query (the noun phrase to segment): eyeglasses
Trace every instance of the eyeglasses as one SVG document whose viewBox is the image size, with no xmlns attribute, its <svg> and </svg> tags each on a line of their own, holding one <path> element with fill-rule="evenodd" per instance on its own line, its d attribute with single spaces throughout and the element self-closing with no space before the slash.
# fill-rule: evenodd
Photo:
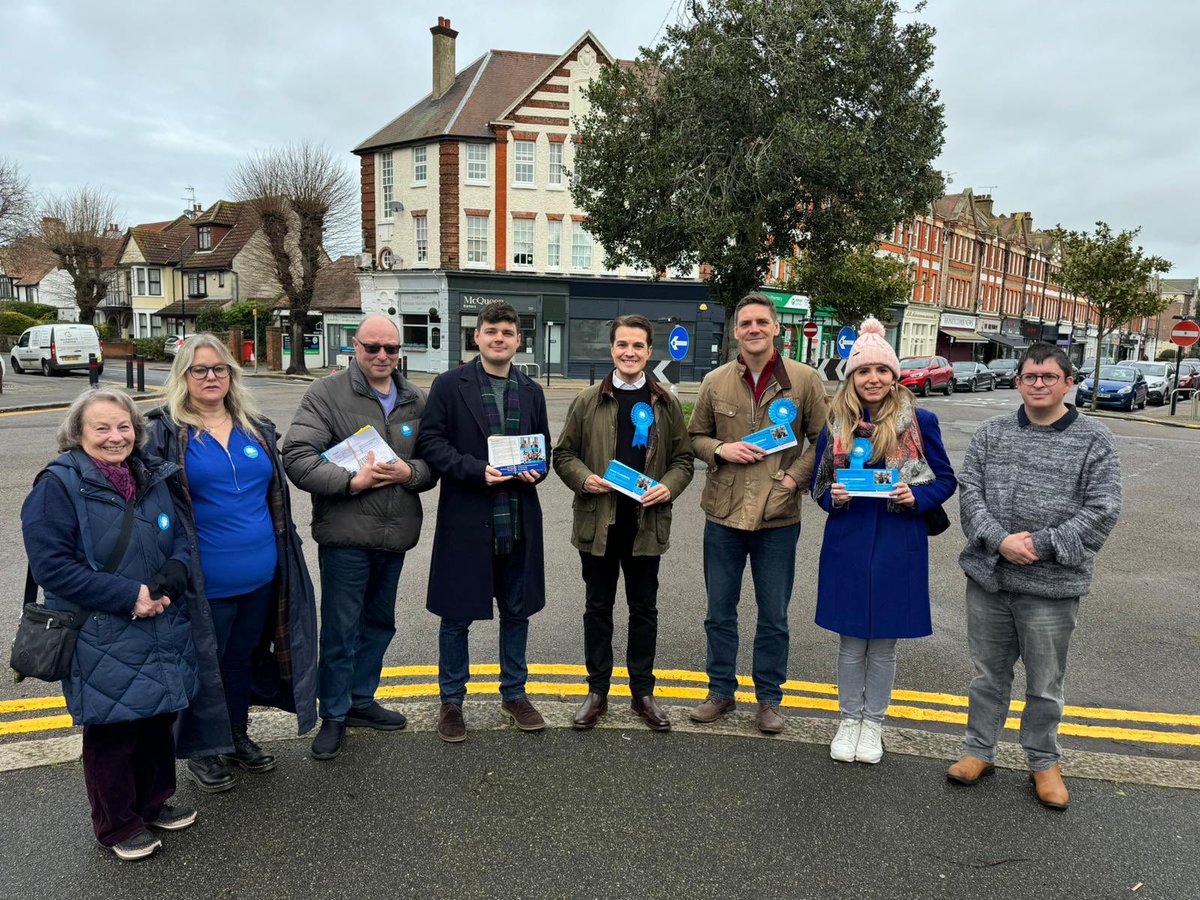
<svg viewBox="0 0 1200 900">
<path fill-rule="evenodd" d="M 1021 383 L 1026 386 L 1033 386 L 1037 384 L 1039 380 L 1047 387 L 1055 385 L 1062 379 L 1061 375 L 1052 373 L 1044 374 L 1027 373 L 1018 376 Z"/>
<path fill-rule="evenodd" d="M 190 376 L 197 380 L 205 380 L 211 372 L 219 381 L 229 377 L 232 368 L 224 363 L 211 366 L 197 365 L 190 366 L 187 370 Z"/>
<path fill-rule="evenodd" d="M 399 344 L 383 344 L 358 341 L 358 345 L 364 349 L 368 355 L 376 355 L 382 350 L 389 356 L 397 356 L 401 348 Z"/>
</svg>

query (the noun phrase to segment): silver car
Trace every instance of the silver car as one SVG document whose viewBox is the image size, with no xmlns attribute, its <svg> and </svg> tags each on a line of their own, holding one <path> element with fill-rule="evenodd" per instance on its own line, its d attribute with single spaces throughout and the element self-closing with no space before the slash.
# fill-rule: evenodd
<svg viewBox="0 0 1200 900">
<path fill-rule="evenodd" d="M 1170 392 L 1172 388 L 1172 371 L 1165 362 L 1132 362 L 1132 366 L 1142 372 L 1146 379 L 1148 391 L 1147 398 L 1148 402 L 1162 406 L 1170 397 Z"/>
</svg>

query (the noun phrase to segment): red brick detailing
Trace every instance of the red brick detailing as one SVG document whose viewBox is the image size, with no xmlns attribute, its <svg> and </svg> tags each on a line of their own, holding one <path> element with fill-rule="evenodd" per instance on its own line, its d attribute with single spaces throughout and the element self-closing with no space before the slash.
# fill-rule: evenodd
<svg viewBox="0 0 1200 900">
<path fill-rule="evenodd" d="M 546 216 L 549 221 L 562 221 L 564 218 L 564 214 L 558 213 L 546 213 Z"/>
<path fill-rule="evenodd" d="M 570 104 L 566 101 L 550 100 L 530 99 L 524 103 L 524 107 L 539 108 L 557 110 L 569 110 Z"/>
<path fill-rule="evenodd" d="M 512 131 L 511 136 L 512 140 L 531 141 L 537 141 L 539 134 L 536 132 Z"/>
<path fill-rule="evenodd" d="M 576 214 L 572 214 L 570 219 L 574 222 L 587 222 L 587 216 L 583 215 Z"/>
<path fill-rule="evenodd" d="M 365 153 L 360 158 L 361 225 L 362 231 L 362 245 L 365 251 L 370 252 L 374 257 L 375 245 L 375 153 Z"/>
<path fill-rule="evenodd" d="M 472 217 L 490 217 L 492 211 L 487 209 L 469 208 L 463 208 L 463 214 Z"/>
<path fill-rule="evenodd" d="M 494 268 L 498 271 L 505 271 L 507 267 L 508 181 L 507 161 L 508 139 L 508 129 L 504 126 L 494 126 L 494 132 L 496 137 L 495 156 L 495 203 L 496 215 L 494 223 L 494 238 L 495 255 Z"/>
<path fill-rule="evenodd" d="M 412 217 L 423 217 L 427 216 L 428 210 L 426 209 L 421 209 L 417 210 L 411 210 L 410 213 Z"/>
<path fill-rule="evenodd" d="M 537 213 L 531 212 L 517 212 L 515 211 L 510 213 L 511 218 L 516 219 L 528 219 L 535 220 L 537 217 Z"/>
<path fill-rule="evenodd" d="M 570 123 L 568 119 L 552 117 L 519 115 L 513 115 L 512 120 L 518 124 L 537 125 L 543 125 L 555 127 L 568 127 Z"/>
<path fill-rule="evenodd" d="M 451 270 L 460 268 L 459 172 L 460 168 L 460 150 L 458 141 L 448 140 L 439 143 L 439 218 L 440 268 Z"/>
<path fill-rule="evenodd" d="M 569 93 L 569 85 L 557 84 L 546 82 L 538 86 L 537 92 L 552 93 Z"/>
<path fill-rule="evenodd" d="M 570 69 L 566 66 L 561 66 L 550 73 L 549 77 L 570 77 Z"/>
<path fill-rule="evenodd" d="M 547 133 L 547 138 L 550 143 L 564 143 L 569 135 L 561 133 Z"/>
</svg>

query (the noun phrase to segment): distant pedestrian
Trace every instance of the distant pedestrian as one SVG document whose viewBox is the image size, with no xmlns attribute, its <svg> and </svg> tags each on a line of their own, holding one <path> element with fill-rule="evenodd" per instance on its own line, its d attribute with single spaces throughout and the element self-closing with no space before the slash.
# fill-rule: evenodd
<svg viewBox="0 0 1200 900">
<path fill-rule="evenodd" d="M 575 729 L 590 729 L 606 711 L 613 666 L 613 613 L 619 576 L 623 571 L 629 611 L 627 661 L 633 710 L 653 730 L 669 730 L 671 721 L 655 699 L 653 670 L 657 636 L 657 603 L 659 562 L 668 548 L 673 504 L 694 477 L 694 459 L 679 400 L 660 386 L 646 370 L 652 352 L 653 326 L 644 316 L 632 315 L 616 318 L 608 330 L 614 369 L 600 384 L 582 391 L 572 402 L 553 454 L 555 471 L 574 494 L 571 542 L 579 550 L 585 587 L 584 640 L 589 692 L 573 720 Z M 617 491 L 604 479 L 606 468 L 615 460 L 642 474 L 634 480 L 636 488 L 647 492 L 638 500 Z"/>
<path fill-rule="evenodd" d="M 82 761 L 96 841 L 125 861 L 149 857 L 162 843 L 149 829 L 174 831 L 188 828 L 196 819 L 196 810 L 167 803 L 176 790 L 174 719 L 195 698 L 203 702 L 212 696 L 197 696 L 201 689 L 192 622 L 203 617 L 198 604 L 189 609 L 190 544 L 169 485 L 179 468 L 139 449 L 146 439 L 145 420 L 126 393 L 111 389 L 84 391 L 72 404 L 58 432 L 60 456 L 44 467 L 20 511 L 24 541 L 32 575 L 43 590 L 47 608 L 87 616 L 78 634 L 70 675 L 63 682 L 63 692 L 74 724 L 83 728 Z"/>
<path fill-rule="evenodd" d="M 1090 590 L 1095 558 L 1119 518 L 1121 503 L 1120 461 L 1111 432 L 1097 419 L 1083 416 L 1064 400 L 1072 386 L 1070 361 L 1060 348 L 1038 342 L 1025 351 L 1017 367 L 1017 384 L 1023 403 L 1016 412 L 986 420 L 972 436 L 960 474 L 961 525 L 968 540 L 959 561 L 968 578 L 966 592 L 968 637 L 976 674 L 971 683 L 963 757 L 948 769 L 948 779 L 967 786 L 994 772 L 995 748 L 1010 707 L 1014 662 L 1023 660 L 1026 686 L 1020 733 L 1037 799 L 1051 809 L 1066 809 L 1070 797 L 1061 775 L 1058 730 L 1064 706 L 1063 687 L 1070 639 L 1075 627 L 1080 597 Z"/>
<path fill-rule="evenodd" d="M 212 334 L 191 335 L 179 348 L 165 384 L 166 405 L 150 413 L 149 451 L 179 465 L 195 536 L 193 584 L 210 605 L 219 671 L 201 673 L 205 682 L 218 684 L 224 696 L 223 708 L 199 711 L 194 707 L 179 717 L 178 745 L 188 755 L 187 774 L 202 791 L 217 792 L 234 787 L 233 766 L 255 774 L 273 770 L 277 762 L 248 735 L 250 702 L 296 712 L 300 735 L 312 729 L 316 721 L 317 628 L 314 591 L 292 515 L 289 487 L 282 465 L 275 425 L 259 413 L 241 370 L 228 348 Z M 206 630 L 196 640 L 209 640 Z"/>
<path fill-rule="evenodd" d="M 432 386 L 416 449 L 442 479 L 428 587 L 427 609 L 442 618 L 439 630 L 439 682 L 441 703 L 436 730 L 444 742 L 460 742 L 467 736 L 463 708 L 469 677 L 469 630 L 473 621 L 493 618 L 493 598 L 498 611 L 501 711 L 523 731 L 541 731 L 546 722 L 526 696 L 528 619 L 545 606 L 545 586 L 542 514 L 536 487 L 547 475 L 527 471 L 505 476 L 489 462 L 488 437 L 538 435 L 543 447 L 551 447 L 545 400 L 540 387 L 511 363 L 521 343 L 520 320 L 512 305 L 496 301 L 480 309 L 474 335 L 479 358 L 438 376 Z"/>
<path fill-rule="evenodd" d="M 331 760 L 341 752 L 346 725 L 388 731 L 403 729 L 408 721 L 402 713 L 385 708 L 375 700 L 384 656 L 395 633 L 395 609 L 398 584 L 407 551 L 417 544 L 422 529 L 422 506 L 419 494 L 436 483 L 427 464 L 416 455 L 415 448 L 425 404 L 425 395 L 397 372 L 401 338 L 395 322 L 383 315 L 369 315 L 361 321 L 354 339 L 355 357 L 345 370 L 313 382 L 302 399 L 285 438 L 282 454 L 287 477 L 298 487 L 313 495 L 312 534 L 319 547 L 321 614 L 318 690 L 321 727 L 310 749 L 315 760 Z M 354 474 L 322 454 L 369 425 L 398 458 L 391 462 L 378 462 L 372 452 Z"/>
<path fill-rule="evenodd" d="M 957 483 L 942 442 L 936 414 L 916 407 L 911 391 L 899 383 L 900 363 L 879 321 L 870 317 L 863 323 L 846 365 L 846 378 L 832 400 L 829 419 L 817 442 L 817 463 L 812 483 L 812 497 L 828 514 L 820 557 L 816 624 L 840 635 L 837 663 L 838 698 L 841 720 L 830 749 L 833 760 L 876 764 L 883 756 L 882 730 L 896 672 L 896 640 L 931 635 L 927 514 L 936 510 L 953 494 Z M 873 481 L 889 485 L 888 470 L 897 470 L 898 478 L 891 491 L 872 497 L 852 497 L 837 479 L 838 469 L 848 469 L 857 442 L 863 453 L 864 468 L 878 470 Z"/>
</svg>

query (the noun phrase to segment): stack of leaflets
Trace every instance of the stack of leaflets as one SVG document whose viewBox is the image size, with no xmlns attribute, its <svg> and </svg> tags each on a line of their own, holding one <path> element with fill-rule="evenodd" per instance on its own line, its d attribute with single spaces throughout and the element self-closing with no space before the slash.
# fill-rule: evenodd
<svg viewBox="0 0 1200 900">
<path fill-rule="evenodd" d="M 614 460 L 608 466 L 601 480 L 610 485 L 613 489 L 639 501 L 650 490 L 660 484 L 656 480 L 618 461 Z"/>
<path fill-rule="evenodd" d="M 372 426 L 368 425 L 323 453 L 323 458 L 340 466 L 355 475 L 366 462 L 368 454 L 373 452 L 375 463 L 392 463 L 400 458 Z"/>
<path fill-rule="evenodd" d="M 773 423 L 768 427 L 744 437 L 743 441 L 760 448 L 768 455 L 797 445 L 797 441 L 790 423 Z"/>
<path fill-rule="evenodd" d="M 495 435 L 488 437 L 488 463 L 503 475 L 515 475 L 523 472 L 546 473 L 548 456 L 544 434 L 515 436 Z"/>
</svg>

